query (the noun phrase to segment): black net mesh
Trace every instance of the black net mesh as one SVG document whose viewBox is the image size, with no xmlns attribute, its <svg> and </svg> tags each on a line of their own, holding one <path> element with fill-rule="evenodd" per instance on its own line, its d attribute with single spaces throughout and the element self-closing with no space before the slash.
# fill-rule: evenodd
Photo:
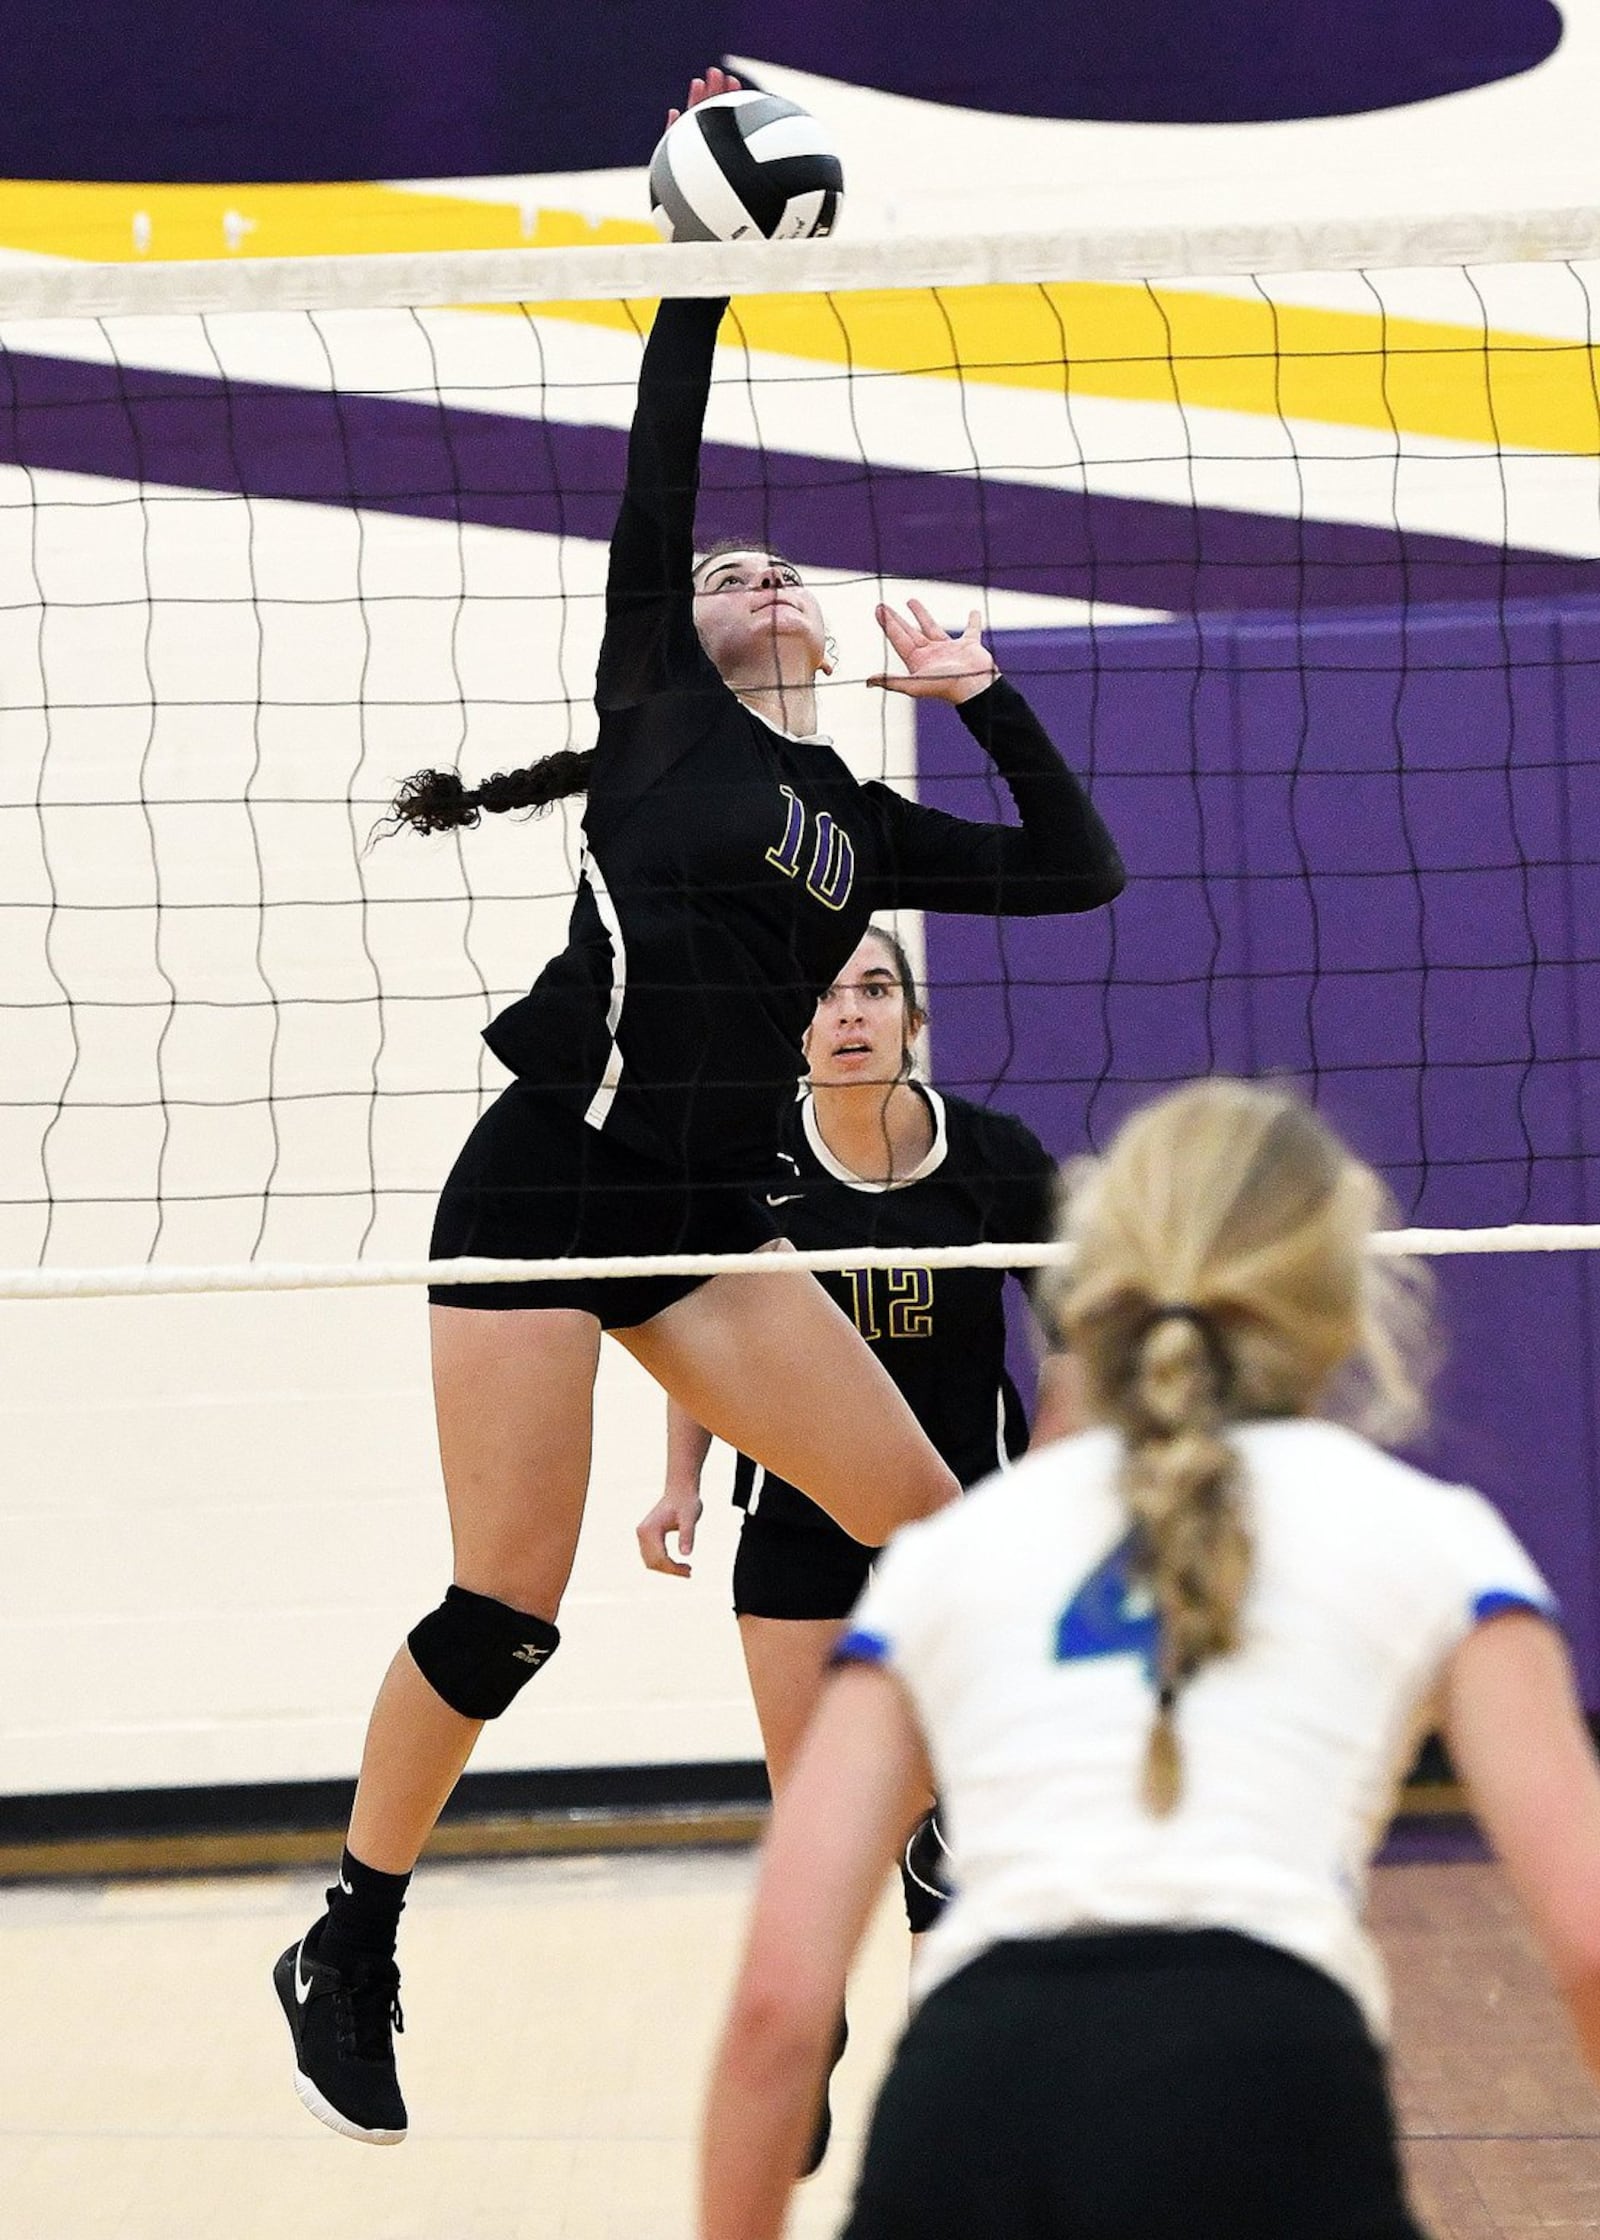
<svg viewBox="0 0 1600 2240">
<path fill-rule="evenodd" d="M 946 1085 L 1018 1109 L 1057 1152 L 1095 1141 L 1141 1090 L 1212 1067 L 1293 1072 L 1384 1164 L 1408 1213 L 1452 1224 L 1594 1213 L 1597 904 L 1595 675 L 1600 433 L 1588 268 L 1547 266 L 1196 284 L 1007 286 L 752 299 L 724 327 L 703 458 L 700 533 L 767 540 L 804 564 L 841 642 L 823 716 L 853 768 L 986 818 L 1011 812 L 958 724 L 860 690 L 882 659 L 873 602 L 916 593 L 957 624 L 971 603 L 1116 831 L 1131 883 L 1112 913 L 1031 923 L 929 917 L 934 1063 Z M 450 840 L 366 842 L 397 781 L 420 764 L 459 762 L 470 778 L 590 741 L 605 559 L 649 306 L 573 305 L 526 311 L 351 312 L 58 322 L 11 329 L 0 365 L 0 639 L 3 643 L 0 1263 L 348 1259 L 418 1249 L 437 1181 L 501 1073 L 476 1033 L 560 945 L 577 869 L 576 817 L 495 820 Z"/>
</svg>

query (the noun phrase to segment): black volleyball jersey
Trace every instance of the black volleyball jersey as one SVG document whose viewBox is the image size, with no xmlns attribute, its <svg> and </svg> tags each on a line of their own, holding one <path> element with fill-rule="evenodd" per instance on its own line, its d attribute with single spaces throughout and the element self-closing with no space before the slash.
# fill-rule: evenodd
<svg viewBox="0 0 1600 2240">
<path fill-rule="evenodd" d="M 605 631 L 595 688 L 600 725 L 584 823 L 585 853 L 565 949 L 485 1033 L 490 1047 L 513 1072 L 558 1089 L 587 1121 L 690 1181 L 767 1176 L 781 1112 L 803 1067 L 800 1042 L 818 997 L 856 946 L 875 911 L 899 906 L 1000 915 L 1085 911 L 1111 899 L 1123 881 L 1117 852 L 1097 813 L 1018 692 L 1001 679 L 959 707 L 962 720 L 993 759 L 1016 801 L 1022 827 L 971 822 L 907 801 L 882 783 L 858 783 L 824 737 L 791 738 L 743 706 L 703 652 L 693 622 L 693 529 L 700 439 L 722 302 L 663 302 L 644 355 L 623 500 L 611 549 Z"/>
<path fill-rule="evenodd" d="M 918 1247 L 1046 1240 L 1053 1232 L 1057 1164 L 1019 1120 L 919 1085 L 934 1120 L 934 1143 L 918 1170 L 892 1187 L 865 1183 L 834 1158 L 821 1134 L 809 1094 L 791 1106 L 782 1134 L 779 1177 L 765 1197 L 785 1235 L 803 1249 L 905 1248 L 905 1264 L 890 1270 L 853 1270 L 818 1278 L 877 1353 L 936 1450 L 965 1487 L 1026 1448 L 1027 1426 L 1019 1397 L 1005 1370 L 1004 1270 L 919 1266 Z M 740 1456 L 735 1467 L 734 1500 L 775 1520 L 816 1522 L 823 1513 L 804 1494 Z"/>
</svg>

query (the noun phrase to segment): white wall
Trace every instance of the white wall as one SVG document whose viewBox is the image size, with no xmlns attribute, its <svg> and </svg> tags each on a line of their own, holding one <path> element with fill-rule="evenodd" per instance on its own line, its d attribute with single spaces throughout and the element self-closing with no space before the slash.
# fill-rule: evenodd
<svg viewBox="0 0 1600 2240">
<path fill-rule="evenodd" d="M 450 1558 L 428 1400 L 425 1306 L 418 1293 L 393 1291 L 0 1306 L 6 1481 L 0 1504 L 0 1792 L 312 1778 L 352 1771 L 374 1688 L 401 1635 L 444 1591 Z M 563 1620 L 567 1645 L 510 1717 L 488 1730 L 476 1764 L 507 1767 L 757 1756 L 728 1607 L 732 1520 L 722 1468 L 710 1473 L 706 1533 L 692 1583 L 651 1579 L 639 1566 L 631 1528 L 659 1489 L 660 1395 L 620 1349 L 608 1344 L 598 1397 L 595 1477 L 582 1553 Z"/>
</svg>

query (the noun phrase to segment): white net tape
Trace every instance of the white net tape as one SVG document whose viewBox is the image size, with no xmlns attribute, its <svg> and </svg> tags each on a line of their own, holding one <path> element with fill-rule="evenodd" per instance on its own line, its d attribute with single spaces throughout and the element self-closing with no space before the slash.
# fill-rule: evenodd
<svg viewBox="0 0 1600 2240">
<path fill-rule="evenodd" d="M 959 287 L 1083 279 L 1136 281 L 1581 260 L 1600 256 L 1600 209 L 1576 208 L 1532 212 L 1183 229 L 1154 227 L 985 235 L 666 246 L 662 244 L 297 258 L 109 264 L 33 262 L 0 268 L 0 317 L 33 318 L 424 307 L 455 303 L 595 301 L 634 297 L 833 292 L 869 288 Z"/>
<path fill-rule="evenodd" d="M 658 1276 L 700 1276 L 843 1272 L 847 1270 L 963 1267 L 1020 1269 L 1050 1266 L 1071 1256 L 1063 1245 L 1006 1243 L 922 1248 L 763 1251 L 750 1254 L 676 1254 L 524 1260 L 470 1258 L 436 1261 L 355 1262 L 343 1265 L 255 1263 L 207 1268 L 157 1265 L 115 1268 L 51 1268 L 0 1272 L 0 1299 L 82 1298 L 379 1288 L 466 1283 L 525 1283 Z M 1600 1224 L 1510 1224 L 1499 1228 L 1411 1229 L 1380 1233 L 1373 1238 L 1373 1249 L 1386 1256 L 1449 1257 L 1600 1249 Z"/>
</svg>

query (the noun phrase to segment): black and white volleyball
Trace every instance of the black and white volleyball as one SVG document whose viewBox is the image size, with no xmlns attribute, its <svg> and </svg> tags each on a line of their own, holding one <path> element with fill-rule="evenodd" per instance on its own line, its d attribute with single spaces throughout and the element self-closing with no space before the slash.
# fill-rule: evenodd
<svg viewBox="0 0 1600 2240">
<path fill-rule="evenodd" d="M 744 89 L 702 101 L 679 117 L 659 142 L 650 164 L 649 185 L 653 219 L 666 241 L 693 242 L 800 238 L 832 232 L 842 192 L 842 166 L 827 133 L 814 117 L 787 99 Z"/>
</svg>

